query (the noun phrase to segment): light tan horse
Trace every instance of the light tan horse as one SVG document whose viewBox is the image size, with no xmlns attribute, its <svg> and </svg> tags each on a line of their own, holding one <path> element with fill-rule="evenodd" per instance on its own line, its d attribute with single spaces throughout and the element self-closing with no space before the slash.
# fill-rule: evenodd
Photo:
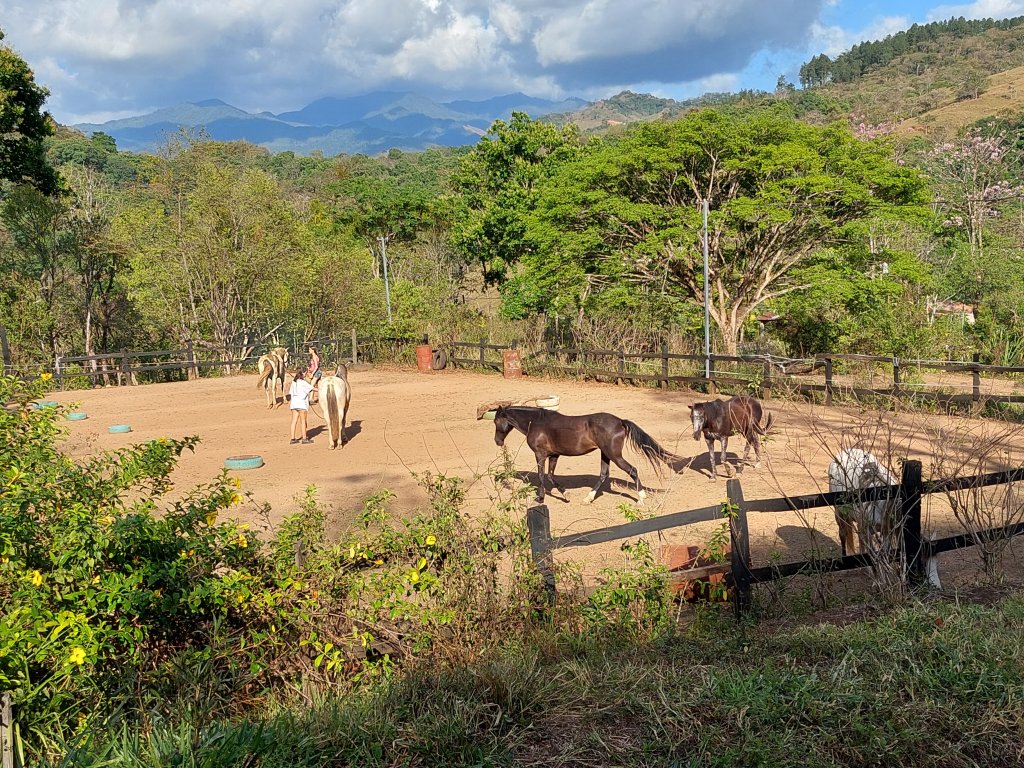
<svg viewBox="0 0 1024 768">
<path fill-rule="evenodd" d="M 347 369 L 343 364 L 339 364 L 334 375 L 322 376 L 318 386 L 319 403 L 323 411 L 323 416 L 326 422 L 330 449 L 334 451 L 339 445 L 344 446 L 346 442 L 345 432 L 347 413 L 350 405 L 351 389 L 347 379 Z"/>
<path fill-rule="evenodd" d="M 283 347 L 275 347 L 258 359 L 258 370 L 260 374 L 257 384 L 257 389 L 263 388 L 266 393 L 268 409 L 280 404 L 277 399 L 277 388 L 280 384 L 282 399 L 281 403 L 285 394 L 285 384 L 286 370 L 289 360 L 289 354 L 287 349 Z"/>
</svg>

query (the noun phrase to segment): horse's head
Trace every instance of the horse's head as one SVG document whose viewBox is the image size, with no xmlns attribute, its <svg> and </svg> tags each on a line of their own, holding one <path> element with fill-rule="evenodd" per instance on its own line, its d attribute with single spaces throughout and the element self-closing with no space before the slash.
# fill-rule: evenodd
<svg viewBox="0 0 1024 768">
<path fill-rule="evenodd" d="M 703 402 L 689 406 L 691 413 L 691 421 L 693 429 L 693 439 L 699 440 L 706 421 L 705 405 Z"/>
<path fill-rule="evenodd" d="M 499 407 L 496 411 L 494 420 L 495 426 L 495 443 L 500 447 L 504 445 L 505 440 L 508 435 L 515 427 L 507 416 L 503 407 Z"/>
</svg>

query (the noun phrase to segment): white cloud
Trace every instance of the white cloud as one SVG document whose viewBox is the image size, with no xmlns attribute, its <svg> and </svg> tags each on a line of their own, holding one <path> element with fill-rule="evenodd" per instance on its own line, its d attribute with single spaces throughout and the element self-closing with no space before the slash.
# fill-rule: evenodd
<svg viewBox="0 0 1024 768">
<path fill-rule="evenodd" d="M 866 27 L 856 30 L 850 30 L 834 25 L 826 26 L 816 22 L 811 27 L 811 44 L 814 54 L 823 53 L 833 57 L 849 49 L 854 45 L 863 41 L 881 40 L 888 36 L 909 28 L 912 23 L 906 16 L 886 16 L 874 20 Z"/>
<path fill-rule="evenodd" d="M 975 2 L 963 4 L 940 5 L 928 12 L 928 21 L 938 21 L 961 16 L 971 19 L 992 18 L 997 19 L 1024 15 L 1024 0 L 975 0 Z"/>
<path fill-rule="evenodd" d="M 740 71 L 759 50 L 802 47 L 810 34 L 825 0 L 632 0 L 247 0 L 5 0 L 3 25 L 7 40 L 36 70 L 38 80 L 51 88 L 50 110 L 62 121 L 76 121 L 86 114 L 130 112 L 182 101 L 218 97 L 247 109 L 283 111 L 324 95 L 361 93 L 380 88 L 417 90 L 435 94 L 491 95 L 516 90 L 551 96 L 591 92 L 645 82 L 687 84 Z"/>
</svg>

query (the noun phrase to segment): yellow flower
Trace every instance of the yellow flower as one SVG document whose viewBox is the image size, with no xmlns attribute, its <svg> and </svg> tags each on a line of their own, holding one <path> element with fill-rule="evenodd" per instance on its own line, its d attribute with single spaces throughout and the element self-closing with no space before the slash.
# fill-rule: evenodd
<svg viewBox="0 0 1024 768">
<path fill-rule="evenodd" d="M 109 526 L 114 522 L 114 518 L 109 515 L 105 515 L 97 519 L 98 523 L 104 526 Z"/>
<path fill-rule="evenodd" d="M 417 570 L 421 570 L 426 567 L 427 562 L 426 558 L 421 557 L 418 561 L 416 566 Z"/>
<path fill-rule="evenodd" d="M 246 548 L 248 543 L 246 538 L 243 534 L 239 534 L 237 541 L 238 546 L 242 548 Z"/>
<path fill-rule="evenodd" d="M 85 660 L 85 651 L 80 647 L 75 647 L 71 649 L 68 659 L 68 662 L 78 665 L 82 665 Z"/>
<path fill-rule="evenodd" d="M 410 582 L 416 584 L 420 579 L 420 575 L 418 571 L 412 569 L 408 576 Z"/>
<path fill-rule="evenodd" d="M 41 586 L 43 583 L 43 577 L 39 570 L 34 570 L 29 573 L 29 579 L 32 584 L 37 587 Z"/>
<path fill-rule="evenodd" d="M 7 564 L 9 561 L 9 557 L 3 556 L 5 557 L 0 557 L 0 565 Z"/>
<path fill-rule="evenodd" d="M 162 588 L 158 588 L 153 591 L 153 595 L 158 598 L 162 596 Z"/>
<path fill-rule="evenodd" d="M 432 533 L 426 537 L 425 542 L 427 546 L 434 546 L 436 543 L 436 538 Z"/>
<path fill-rule="evenodd" d="M 236 477 L 231 477 L 228 482 L 232 486 L 238 489 L 242 488 L 240 480 Z"/>
<path fill-rule="evenodd" d="M 381 559 L 379 558 L 374 560 L 374 564 L 377 565 L 381 565 L 385 562 Z"/>
<path fill-rule="evenodd" d="M 189 550 L 187 551 L 182 551 L 180 554 L 180 558 L 184 559 L 188 559 L 190 557 L 194 555 L 194 550 Z"/>
<path fill-rule="evenodd" d="M 48 381 L 52 380 L 53 376 L 50 372 L 45 372 L 40 375 L 41 380 L 46 381 Z"/>
<path fill-rule="evenodd" d="M 211 511 L 206 514 L 206 521 L 207 525 L 212 526 L 216 523 L 218 515 L 217 511 Z"/>
<path fill-rule="evenodd" d="M 243 502 L 243 497 L 237 493 L 232 493 L 230 500 L 231 505 L 239 505 Z"/>
<path fill-rule="evenodd" d="M 98 584 L 100 581 L 100 577 L 99 575 L 95 575 L 90 583 L 94 584 Z"/>
<path fill-rule="evenodd" d="M 349 551 L 349 558 L 354 560 L 356 551 L 354 545 L 351 545 Z"/>
</svg>

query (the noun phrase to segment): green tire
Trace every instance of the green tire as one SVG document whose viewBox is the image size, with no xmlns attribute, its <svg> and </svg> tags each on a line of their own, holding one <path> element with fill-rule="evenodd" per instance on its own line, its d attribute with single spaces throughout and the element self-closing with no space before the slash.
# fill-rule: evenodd
<svg viewBox="0 0 1024 768">
<path fill-rule="evenodd" d="M 108 427 L 108 433 L 127 433 L 132 431 L 131 426 L 126 424 L 116 424 Z"/>
<path fill-rule="evenodd" d="M 84 412 L 70 412 L 66 414 L 66 419 L 72 421 L 77 421 L 84 420 L 88 418 L 87 414 Z"/>
<path fill-rule="evenodd" d="M 264 462 L 262 456 L 256 455 L 244 455 L 226 458 L 224 461 L 224 468 L 231 470 L 242 470 L 255 469 L 263 466 Z"/>
</svg>

